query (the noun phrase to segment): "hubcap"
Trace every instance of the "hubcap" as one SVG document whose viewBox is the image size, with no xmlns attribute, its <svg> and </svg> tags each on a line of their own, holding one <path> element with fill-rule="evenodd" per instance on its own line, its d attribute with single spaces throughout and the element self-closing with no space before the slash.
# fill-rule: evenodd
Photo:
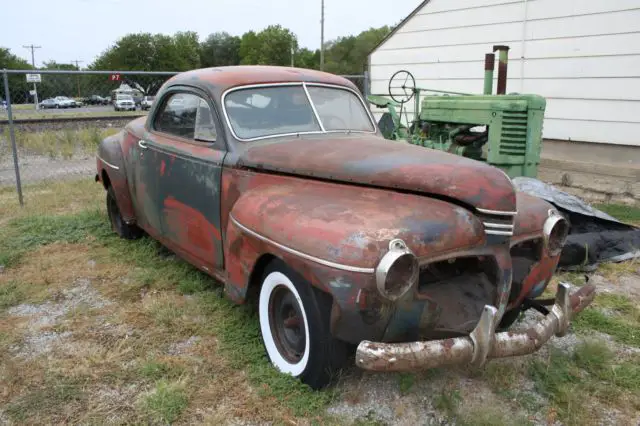
<svg viewBox="0 0 640 426">
<path fill-rule="evenodd" d="M 306 336 L 304 320 L 300 305 L 293 294 L 287 287 L 280 285 L 274 289 L 270 297 L 269 306 L 269 315 L 271 331 L 276 345 L 281 355 L 289 362 L 296 363 L 300 361 L 304 354 L 307 340 Z"/>
</svg>

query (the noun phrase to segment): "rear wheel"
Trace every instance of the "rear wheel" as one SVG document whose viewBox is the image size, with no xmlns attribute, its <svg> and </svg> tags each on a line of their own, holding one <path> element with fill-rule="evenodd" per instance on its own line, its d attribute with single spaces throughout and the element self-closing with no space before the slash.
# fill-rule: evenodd
<svg viewBox="0 0 640 426">
<path fill-rule="evenodd" d="M 281 372 L 299 378 L 314 389 L 320 389 L 329 384 L 334 376 L 344 365 L 348 355 L 348 344 L 333 338 L 330 332 L 331 297 L 313 287 L 305 280 L 279 260 L 274 260 L 267 268 L 263 278 L 259 301 L 259 317 L 264 346 L 271 362 Z"/>
<path fill-rule="evenodd" d="M 134 224 L 127 224 L 123 219 L 116 201 L 115 194 L 113 187 L 110 186 L 107 191 L 106 200 L 106 204 L 109 218 L 113 229 L 121 238 L 128 239 L 135 239 L 139 238 L 143 235 L 143 231 L 139 227 Z"/>
</svg>

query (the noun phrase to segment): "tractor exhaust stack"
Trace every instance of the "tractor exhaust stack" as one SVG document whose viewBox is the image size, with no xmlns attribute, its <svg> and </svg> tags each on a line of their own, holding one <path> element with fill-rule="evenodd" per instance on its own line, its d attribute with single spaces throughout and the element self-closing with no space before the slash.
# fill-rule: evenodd
<svg viewBox="0 0 640 426">
<path fill-rule="evenodd" d="M 508 55 L 509 47 L 502 45 L 496 45 L 492 47 L 494 52 L 499 51 L 498 77 L 497 86 L 497 94 L 502 95 L 506 94 L 507 73 L 508 65 Z"/>
<path fill-rule="evenodd" d="M 484 89 L 483 93 L 486 95 L 491 95 L 493 90 L 493 83 L 495 60 L 495 53 L 487 53 L 485 56 L 485 66 L 484 85 Z"/>
</svg>

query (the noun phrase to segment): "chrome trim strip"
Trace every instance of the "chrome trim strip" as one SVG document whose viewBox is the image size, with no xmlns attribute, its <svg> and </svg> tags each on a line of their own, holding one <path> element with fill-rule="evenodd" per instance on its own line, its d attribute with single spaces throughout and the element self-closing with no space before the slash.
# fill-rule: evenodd
<svg viewBox="0 0 640 426">
<path fill-rule="evenodd" d="M 505 231 L 489 230 L 485 230 L 485 234 L 493 235 L 508 236 L 512 236 L 514 232 L 510 231 Z"/>
<path fill-rule="evenodd" d="M 478 212 L 487 214 L 496 215 L 509 216 L 513 216 L 517 215 L 517 211 L 512 212 L 506 211 L 489 210 L 487 209 L 475 208 Z"/>
<path fill-rule="evenodd" d="M 303 83 L 303 88 L 309 102 L 313 111 L 315 117 L 323 133 L 326 133 L 326 130 L 323 124 L 316 107 L 312 100 L 312 99 L 308 90 L 306 84 Z"/>
<path fill-rule="evenodd" d="M 289 82 L 271 83 L 253 84 L 233 87 L 226 90 L 221 97 L 222 111 L 229 130 L 234 138 L 242 142 L 248 142 L 272 138 L 310 134 L 345 133 L 351 133 L 374 134 L 377 132 L 377 125 L 369 109 L 358 92 L 346 86 L 323 83 L 314 83 L 302 81 L 298 82 Z M 306 85 L 311 86 L 328 87 L 350 91 L 351 93 L 355 94 L 358 99 L 365 110 L 373 129 L 372 131 L 350 130 L 338 131 L 329 131 L 323 130 L 319 131 L 308 131 L 287 133 L 262 136 L 244 139 L 238 136 L 232 126 L 230 120 L 226 107 L 226 97 L 229 93 L 239 90 L 263 87 L 294 86 L 301 86 L 306 90 Z M 308 93 L 307 95 L 315 114 L 317 114 L 315 107 Z M 324 129 L 324 126 L 320 120 L 320 128 Z M 320 116 L 316 115 L 317 121 Z"/>
<path fill-rule="evenodd" d="M 98 155 L 96 155 L 97 158 L 111 168 L 115 170 L 119 170 L 119 167 L 112 164 L 108 162 L 102 158 Z"/>
<path fill-rule="evenodd" d="M 501 224 L 495 223 L 483 222 L 483 225 L 486 227 L 502 229 L 510 229 L 512 230 L 514 226 L 513 224 Z"/>
<path fill-rule="evenodd" d="M 332 262 L 309 255 L 283 245 L 263 236 L 239 223 L 232 215 L 229 215 L 231 222 L 243 231 L 263 241 L 274 245 L 282 250 L 292 254 L 314 262 L 319 264 L 337 269 L 353 272 L 372 274 L 375 272 L 375 268 L 367 268 L 351 266 Z"/>
</svg>

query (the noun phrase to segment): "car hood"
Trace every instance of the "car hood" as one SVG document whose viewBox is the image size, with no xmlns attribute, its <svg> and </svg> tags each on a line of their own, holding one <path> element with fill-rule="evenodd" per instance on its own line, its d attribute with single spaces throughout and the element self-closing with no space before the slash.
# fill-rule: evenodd
<svg viewBox="0 0 640 426">
<path fill-rule="evenodd" d="M 310 137 L 283 140 L 277 139 L 250 145 L 239 154 L 238 166 L 273 172 L 295 175 L 425 194 L 437 197 L 456 200 L 479 209 L 512 212 L 516 210 L 516 194 L 511 181 L 501 170 L 481 162 L 440 151 L 426 148 L 399 141 L 391 141 L 375 135 L 351 135 L 334 137 Z"/>
</svg>

